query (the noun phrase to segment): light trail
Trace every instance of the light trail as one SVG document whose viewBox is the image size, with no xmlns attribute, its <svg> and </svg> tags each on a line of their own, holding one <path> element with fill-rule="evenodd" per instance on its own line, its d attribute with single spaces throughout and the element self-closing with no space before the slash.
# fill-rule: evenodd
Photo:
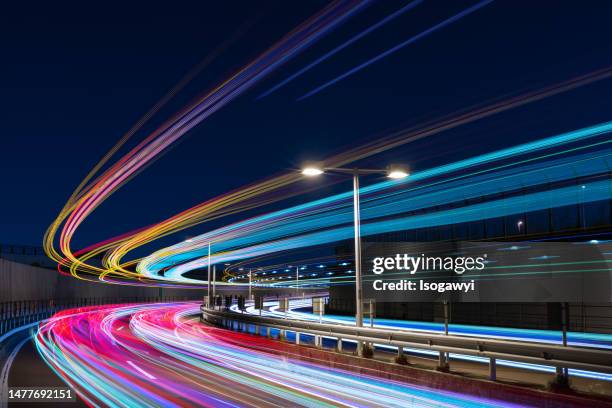
<svg viewBox="0 0 612 408">
<path fill-rule="evenodd" d="M 91 406 L 160 406 L 169 407 L 191 405 L 218 407 L 253 406 L 287 406 L 460 407 L 513 406 L 501 401 L 484 399 L 381 378 L 304 361 L 291 353 L 291 347 L 269 339 L 202 325 L 194 315 L 200 310 L 198 303 L 174 303 L 170 304 L 104 306 L 85 308 L 59 313 L 40 327 L 36 336 L 36 346 L 47 363 Z"/>
<path fill-rule="evenodd" d="M 179 231 L 202 222 L 280 200 L 296 192 L 288 192 L 287 187 L 301 178 L 295 173 L 289 173 L 256 183 L 215 198 L 184 211 L 157 224 L 111 238 L 75 252 L 64 246 L 60 248 L 64 257 L 59 256 L 53 245 L 56 233 L 69 214 L 74 214 L 80 204 L 70 203 L 51 226 L 45 236 L 45 250 L 51 257 L 59 262 L 60 272 L 65 267 L 75 276 L 83 279 L 98 280 L 119 284 L 134 284 L 156 286 L 168 286 L 201 285 L 200 282 L 182 280 L 178 283 L 141 274 L 130 269 L 139 259 L 122 262 L 122 258 L 135 249 L 159 238 Z M 390 134 L 367 144 L 329 158 L 324 161 L 325 166 L 337 167 L 453 128 L 530 103 L 608 78 L 612 75 L 612 68 L 606 68 L 546 88 L 530 92 L 466 112 Z M 60 236 L 60 243 L 69 244 L 73 231 L 65 235 L 67 220 Z M 92 258 L 104 252 L 103 265 L 99 266 L 88 261 Z M 105 174 L 109 175 L 124 165 L 120 161 L 115 165 L 116 169 L 109 169 Z M 447 166 L 445 171 L 454 171 L 457 164 L 467 162 L 463 161 Z M 94 186 L 90 185 L 86 190 L 93 191 Z M 102 176 L 96 180 L 103 180 Z"/>
<path fill-rule="evenodd" d="M 45 252 L 58 263 L 60 272 L 68 272 L 78 278 L 118 284 L 184 287 L 193 286 L 195 282 L 172 282 L 143 275 L 133 270 L 139 259 L 123 260 L 128 253 L 155 240 L 204 222 L 278 201 L 300 193 L 289 187 L 302 178 L 296 173 L 281 174 L 211 199 L 155 224 L 115 236 L 78 250 L 72 249 L 72 241 L 77 229 L 104 200 L 134 177 L 188 131 L 244 92 L 270 72 L 316 41 L 367 5 L 369 1 L 346 1 L 334 2 L 305 23 L 299 26 L 259 57 L 199 99 L 178 112 L 117 161 L 102 172 L 103 167 L 127 140 L 170 98 L 185 84 L 181 82 L 113 147 L 86 177 L 73 193 L 59 215 L 46 232 L 44 240 Z M 341 166 L 462 125 L 608 78 L 612 75 L 612 66 L 550 86 L 438 119 L 376 138 L 365 144 L 325 159 L 323 165 L 333 167 Z M 92 258 L 102 254 L 101 264 Z M 59 249 L 54 247 L 59 232 Z"/>
<path fill-rule="evenodd" d="M 423 2 L 423 0 L 415 0 L 406 5 L 353 37 L 315 60 L 311 63 L 302 68 L 265 92 L 259 95 L 257 99 L 263 99 L 303 74 L 339 52 L 376 30 L 386 24 L 392 21 L 398 17 L 411 10 Z"/>
<path fill-rule="evenodd" d="M 312 90 L 298 98 L 297 101 L 301 101 L 310 97 L 320 92 L 334 84 L 344 79 L 394 53 L 402 49 L 407 46 L 412 44 L 445 27 L 456 22 L 493 2 L 493 0 L 484 0 L 435 25 L 412 37 L 400 43 L 380 54 L 360 64 L 346 72 Z"/>
<path fill-rule="evenodd" d="M 611 199 L 612 194 L 610 188 L 610 181 L 603 181 L 585 184 L 590 193 L 581 200 L 577 199 L 576 187 L 562 188 L 547 192 L 528 194 L 508 199 L 502 199 L 486 204 L 476 204 L 458 209 L 440 211 L 430 214 L 410 216 L 386 221 L 381 221 L 362 224 L 362 236 L 374 235 L 388 232 L 430 227 L 447 224 L 450 219 L 459 222 L 468 222 L 545 209 L 549 208 L 551 203 L 555 203 L 558 207 L 575 204 L 581 202 L 586 203 Z M 214 262 L 228 262 L 238 259 L 244 259 L 317 245 L 327 244 L 348 239 L 353 235 L 353 228 L 348 226 L 325 230 L 312 232 L 300 235 L 252 245 L 217 255 Z M 204 267 L 207 263 L 207 258 L 203 258 L 183 263 L 166 270 L 164 276 L 158 278 L 178 282 L 188 282 L 197 283 L 197 281 L 183 276 L 187 272 Z M 152 273 L 143 271 L 143 274 Z"/>
<path fill-rule="evenodd" d="M 508 242 L 476 241 L 469 241 L 469 250 L 487 254 L 488 258 L 484 262 L 487 272 L 470 273 L 469 278 L 477 280 L 515 278 L 545 274 L 582 273 L 610 273 L 612 261 L 612 240 L 592 240 L 566 243 L 561 247 L 547 250 L 545 255 L 534 257 L 523 252 L 533 250 L 531 242 L 537 242 L 542 240 L 524 241 L 522 246 L 516 245 L 508 246 Z M 314 288 L 344 285 L 354 285 L 352 260 L 339 260 L 335 257 L 318 258 L 327 264 L 313 263 L 316 259 L 292 261 L 293 265 L 299 265 L 299 279 L 306 278 L 300 282 L 300 288 Z M 226 269 L 229 282 L 248 284 L 248 274 L 243 271 L 248 269 L 253 271 L 251 285 L 261 287 L 297 288 L 295 267 L 286 263 L 252 267 L 245 265 L 260 262 L 265 256 L 234 264 Z M 572 246 L 585 246 L 593 246 L 598 256 L 580 260 L 568 259 L 564 251 Z M 427 250 L 429 254 L 446 255 L 448 250 L 444 243 L 436 247 L 436 243 L 432 242 Z M 496 255 L 510 252 L 514 255 L 512 261 L 506 259 L 503 265 L 497 265 Z M 407 277 L 401 272 L 388 272 L 384 275 L 388 278 L 403 279 Z M 413 280 L 432 278 L 437 272 L 421 271 L 418 277 Z M 365 275 L 362 282 L 373 282 L 378 278 Z M 575 239 L 579 237 L 568 237 Z"/>
<path fill-rule="evenodd" d="M 28 332 L 37 326 L 39 322 L 33 322 L 15 328 L 0 336 L 0 344 L 2 347 L 2 353 L 0 356 L 1 367 L 0 374 L 0 402 L 4 408 L 8 406 L 9 388 L 9 375 L 15 359 L 22 348 L 31 338 Z"/>
<path fill-rule="evenodd" d="M 605 176 L 609 171 L 612 151 L 607 147 L 609 139 L 597 140 L 612 131 L 612 121 L 602 124 L 542 139 L 414 173 L 405 180 L 378 183 L 361 189 L 362 203 L 362 236 L 368 235 L 472 221 L 569 205 L 610 199 L 610 181 L 605 177 L 601 180 L 568 187 L 561 184 L 555 189 L 555 184 L 582 177 Z M 218 229 L 156 252 L 142 260 L 137 267 L 137 271 L 148 278 L 197 284 L 197 280 L 183 277 L 187 272 L 206 266 L 208 262 L 208 242 L 215 242 L 212 263 L 223 263 L 312 246 L 337 242 L 351 237 L 353 231 L 349 224 L 352 220 L 351 193 L 347 192 L 250 219 Z M 481 197 L 492 197 L 487 202 L 462 206 L 450 209 L 439 209 L 440 204 L 448 204 Z M 507 198 L 495 198 L 499 193 L 516 194 Z M 585 154 L 580 151 L 598 149 Z M 422 212 L 414 215 L 405 215 L 416 211 Z M 157 273 L 163 269 L 164 277 Z M 535 192 L 523 192 L 530 188 Z M 567 171 L 569 165 L 573 172 Z"/>
<path fill-rule="evenodd" d="M 110 266 L 97 266 L 85 262 L 94 256 L 129 240 L 132 244 L 143 245 L 142 231 L 126 233 L 75 252 L 71 249 L 71 241 L 77 229 L 90 214 L 107 198 L 190 130 L 237 97 L 274 70 L 325 35 L 363 7 L 369 4 L 369 0 L 340 0 L 330 4 L 310 19 L 296 28 L 276 44 L 214 89 L 180 111 L 153 132 L 128 153 L 107 169 L 91 183 L 86 183 L 95 176 L 91 172 L 73 194 L 45 236 L 45 251 L 62 266 L 68 268 L 73 276 L 89 280 L 91 275 L 104 279 L 112 270 L 118 277 L 139 279 L 135 274 L 114 260 L 117 255 L 110 254 L 105 258 Z M 221 202 L 223 206 L 236 205 L 241 201 L 293 182 L 300 177 L 291 174 L 287 174 L 253 185 L 248 188 L 203 204 L 198 208 L 208 216 L 218 210 Z M 129 132 L 103 159 L 94 169 L 94 173 L 103 166 L 133 132 Z M 163 236 L 168 233 L 167 224 L 162 223 L 143 230 L 150 234 L 154 231 L 156 237 Z M 62 224 L 59 242 L 60 251 L 55 250 L 54 239 Z M 174 218 L 167 222 L 173 223 L 178 221 Z"/>
</svg>

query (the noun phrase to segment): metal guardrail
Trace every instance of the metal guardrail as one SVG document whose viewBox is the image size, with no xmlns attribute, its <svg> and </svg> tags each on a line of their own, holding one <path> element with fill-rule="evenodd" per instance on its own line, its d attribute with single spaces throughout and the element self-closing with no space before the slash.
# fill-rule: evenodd
<svg viewBox="0 0 612 408">
<path fill-rule="evenodd" d="M 401 356 L 404 348 L 422 349 L 439 352 L 442 360 L 442 353 L 452 353 L 484 357 L 489 359 L 490 378 L 495 379 L 496 360 L 506 360 L 526 363 L 607 373 L 612 373 L 612 351 L 608 350 L 506 340 L 491 339 L 463 336 L 409 332 L 375 328 L 350 326 L 289 319 L 262 317 L 208 309 L 202 306 L 202 319 L 214 324 L 226 325 L 229 321 L 234 321 L 296 333 L 296 343 L 299 343 L 299 333 L 315 336 L 315 345 L 321 346 L 321 337 L 330 337 L 338 339 L 339 349 L 342 350 L 342 340 L 361 341 L 367 343 L 393 346 L 398 348 L 398 356 Z"/>
</svg>

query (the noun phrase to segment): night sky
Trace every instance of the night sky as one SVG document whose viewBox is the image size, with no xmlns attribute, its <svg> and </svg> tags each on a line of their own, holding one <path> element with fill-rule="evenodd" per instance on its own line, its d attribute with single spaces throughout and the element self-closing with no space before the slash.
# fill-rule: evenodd
<svg viewBox="0 0 612 408">
<path fill-rule="evenodd" d="M 297 166 L 307 158 L 319 159 L 393 130 L 412 126 L 468 107 L 561 81 L 612 64 L 612 2 L 496 1 L 473 14 L 392 55 L 302 102 L 295 99 L 351 68 L 477 2 L 473 1 L 427 1 L 356 43 L 268 97 L 256 101 L 257 96 L 313 60 L 408 3 L 407 1 L 378 1 L 288 63 L 184 137 L 181 142 L 102 205 L 76 234 L 76 243 L 87 244 L 154 222 L 223 192 Z M 318 1 L 256 1 L 150 3 L 108 5 L 29 3 L 19 6 L 3 5 L 0 14 L 0 108 L 2 193 L 0 203 L 0 243 L 40 245 L 43 233 L 75 187 L 100 158 L 176 82 L 230 36 L 238 36 L 154 121 L 149 130 L 196 96 L 215 86 L 326 4 Z M 418 169 L 612 119 L 612 80 L 607 80 L 454 130 L 368 160 L 368 165 L 400 161 Z M 206 225 L 175 236 L 174 240 L 206 230 Z M 346 183 L 318 192 L 323 195 L 349 187 Z M 138 134 L 134 142 L 146 137 L 146 131 Z"/>
</svg>

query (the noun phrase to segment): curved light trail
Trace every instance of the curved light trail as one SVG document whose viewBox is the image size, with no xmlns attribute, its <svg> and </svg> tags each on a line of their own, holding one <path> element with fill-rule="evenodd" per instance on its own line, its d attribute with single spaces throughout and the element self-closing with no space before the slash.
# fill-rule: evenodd
<svg viewBox="0 0 612 408">
<path fill-rule="evenodd" d="M 199 303 L 99 306 L 62 311 L 40 325 L 35 338 L 37 349 L 46 362 L 91 405 L 120 406 L 281 406 L 479 406 L 504 406 L 499 402 L 446 392 L 304 362 L 280 342 L 202 325 L 198 321 Z M 272 255 L 280 252 L 341 241 L 352 236 L 349 192 L 226 226 L 156 252 L 146 258 L 125 260 L 130 252 L 157 239 L 210 220 L 265 205 L 299 193 L 289 188 L 303 176 L 293 172 L 278 175 L 210 199 L 160 222 L 115 236 L 76 251 L 72 241 L 79 227 L 107 199 L 192 129 L 251 88 L 371 2 L 345 0 L 332 3 L 227 79 L 172 116 L 114 163 L 104 167 L 152 115 L 185 84 L 181 82 L 112 148 L 78 186 L 45 235 L 45 251 L 59 263 L 59 269 L 78 278 L 120 284 L 196 287 L 204 283 L 184 275 L 211 262 L 218 263 Z M 609 174 L 612 152 L 609 146 L 612 121 L 414 173 L 406 182 L 384 182 L 363 189 L 363 235 L 425 227 L 490 218 L 553 207 L 611 199 L 612 192 Z M 325 166 L 338 167 L 465 124 L 611 77 L 612 66 L 576 78 L 390 134 L 323 160 Z M 305 95 L 311 94 L 493 1 L 485 0 Z M 480 196 L 491 197 L 487 202 L 417 213 L 440 205 Z M 376 323 L 409 330 L 436 330 L 432 325 L 382 320 Z M 504 331 L 500 336 L 531 337 L 538 341 L 551 341 L 550 334 Z M 608 348 L 610 339 L 585 334 L 579 341 Z M 467 328 L 456 326 L 452 330 L 479 335 L 493 335 L 489 328 Z M 206 257 L 206 248 L 212 241 L 214 250 L 212 259 Z M 586 178 L 579 191 L 571 179 Z M 350 319 L 328 316 L 338 323 L 350 323 Z M 293 310 L 293 317 L 309 318 L 313 317 Z M 92 259 L 103 254 L 101 263 Z"/>
<path fill-rule="evenodd" d="M 288 188 L 302 177 L 296 173 L 286 173 L 250 185 L 209 200 L 158 223 L 116 236 L 75 251 L 71 243 L 77 229 L 94 210 L 114 192 L 135 176 L 189 130 L 243 92 L 268 73 L 369 3 L 345 1 L 333 3 L 310 20 L 298 27 L 260 57 L 222 84 L 176 114 L 124 156 L 97 176 L 102 167 L 150 116 L 156 112 L 156 107 L 140 121 L 103 159 L 77 188 L 45 235 L 44 244 L 47 254 L 58 262 L 60 272 L 67 271 L 77 278 L 103 281 L 109 283 L 160 286 L 194 287 L 202 283 L 181 279 L 177 282 L 134 271 L 134 266 L 140 259 L 123 260 L 128 253 L 159 238 L 175 233 L 203 222 L 281 200 L 299 193 Z M 612 67 L 607 67 L 557 84 L 496 102 L 376 138 L 370 142 L 323 160 L 325 166 L 338 167 L 490 116 L 608 78 L 612 75 Z M 103 254 L 102 263 L 91 259 Z M 59 232 L 59 249 L 54 247 Z"/>
<path fill-rule="evenodd" d="M 303 74 L 344 49 L 381 27 L 421 4 L 424 0 L 414 0 L 381 20 L 333 49 L 288 77 L 257 97 L 257 99 L 263 99 Z"/>
<path fill-rule="evenodd" d="M 456 22 L 493 2 L 493 0 L 484 0 L 468 8 L 449 18 L 400 43 L 378 55 L 356 66 L 344 73 L 308 92 L 297 99 L 299 101 L 306 99 L 322 91 L 330 86 L 363 69 L 377 62 L 407 46 L 412 44 L 445 27 Z"/>
<path fill-rule="evenodd" d="M 478 204 L 455 210 L 448 210 L 430 214 L 362 224 L 361 231 L 363 236 L 373 235 L 388 232 L 430 227 L 447 224 L 449 219 L 459 222 L 467 222 L 550 208 L 551 201 L 560 206 L 572 205 L 580 202 L 585 203 L 610 199 L 612 195 L 610 188 L 610 180 L 584 184 L 589 193 L 577 199 L 579 187 L 568 187 L 546 192 L 528 194 L 514 198 L 497 200 L 492 203 Z M 354 232 L 350 225 L 329 230 L 308 233 L 301 235 L 253 245 L 245 248 L 241 248 L 227 254 L 221 254 L 213 258 L 214 262 L 225 262 L 281 252 L 306 247 L 342 241 L 350 238 Z M 155 275 L 162 279 L 166 279 L 176 282 L 198 282 L 183 275 L 188 272 L 205 267 L 209 261 L 207 257 L 178 265 L 166 270 L 163 276 Z"/>
<path fill-rule="evenodd" d="M 191 405 L 216 407 L 255 406 L 372 406 L 461 407 L 512 406 L 501 401 L 489 400 L 393 381 L 304 361 L 293 355 L 287 345 L 264 338 L 202 325 L 194 315 L 200 310 L 198 303 L 173 303 L 169 304 L 103 306 L 69 310 L 58 314 L 40 327 L 36 336 L 37 349 L 46 361 L 89 404 L 111 406 L 158 406 L 169 407 Z"/>
<path fill-rule="evenodd" d="M 3 407 L 8 405 L 9 376 L 12 366 L 18 354 L 22 348 L 31 338 L 29 331 L 33 330 L 40 322 L 37 321 L 14 328 L 0 336 L 0 344 L 2 348 L 2 353 L 0 356 L 1 369 L 0 370 L 0 402 Z"/>
<path fill-rule="evenodd" d="M 129 132 L 102 160 L 86 178 L 72 195 L 58 217 L 46 232 L 44 245 L 47 254 L 77 277 L 85 279 L 99 278 L 103 280 L 112 271 L 118 278 L 139 279 L 138 276 L 115 260 L 117 255 L 106 255 L 107 265 L 97 266 L 86 261 L 96 255 L 129 241 L 132 247 L 146 243 L 148 239 L 142 237 L 143 232 L 159 237 L 184 227 L 183 222 L 198 222 L 185 214 L 179 214 L 163 223 L 112 238 L 78 251 L 72 251 L 71 242 L 77 229 L 92 212 L 107 198 L 190 130 L 240 95 L 281 65 L 315 42 L 369 3 L 369 0 L 337 0 L 299 26 L 260 56 L 190 105 L 178 112 L 90 183 L 86 184 L 103 165 L 134 132 Z M 233 206 L 243 209 L 242 201 L 294 182 L 300 177 L 293 174 L 284 174 L 201 204 L 191 211 L 200 214 L 200 222 L 207 217 L 230 213 L 236 209 L 218 211 L 224 207 Z M 61 227 L 58 252 L 54 245 L 55 236 Z"/>
<path fill-rule="evenodd" d="M 405 180 L 381 182 L 361 189 L 362 201 L 362 236 L 493 218 L 568 205 L 612 199 L 608 175 L 612 157 L 607 136 L 612 130 L 612 121 L 598 125 L 558 135 L 415 173 Z M 347 192 L 258 217 L 215 230 L 156 252 L 142 260 L 137 267 L 137 271 L 148 278 L 197 284 L 197 280 L 184 277 L 187 272 L 208 266 L 208 243 L 213 243 L 212 263 L 223 263 L 312 246 L 337 242 L 352 237 L 352 225 L 351 193 Z M 462 204 L 467 199 L 490 197 L 485 203 Z M 578 185 L 566 183 L 581 178 L 590 180 Z M 460 203 L 453 208 L 440 208 L 441 204 Z"/>
<path fill-rule="evenodd" d="M 143 165 L 155 158 L 162 150 L 151 151 L 149 144 L 159 145 L 156 138 L 170 135 L 158 130 L 88 185 L 76 191 L 45 235 L 45 249 L 48 255 L 59 262 L 60 273 L 66 268 L 74 276 L 82 279 L 101 280 L 109 283 L 171 286 L 202 285 L 202 281 L 181 279 L 177 282 L 154 275 L 146 275 L 132 269 L 139 259 L 121 261 L 129 252 L 154 240 L 203 222 L 277 201 L 297 193 L 288 188 L 301 177 L 296 173 L 288 173 L 262 181 L 214 198 L 182 212 L 159 223 L 114 237 L 74 252 L 70 247 L 70 242 L 78 225 L 83 222 L 85 215 L 91 213 L 95 206 L 85 206 L 85 200 L 91 201 L 95 195 L 97 205 L 129 179 L 128 177 L 108 190 L 110 177 L 114 179 L 127 171 L 134 176 L 135 172 L 125 168 L 135 160 Z M 598 81 L 612 76 L 612 66 L 548 87 L 497 102 L 466 112 L 393 133 L 366 144 L 331 157 L 323 161 L 326 166 L 337 167 L 459 126 Z M 435 170 L 454 171 L 457 164 L 466 164 L 469 160 L 435 168 Z M 61 228 L 59 253 L 54 246 L 55 236 Z M 91 258 L 104 253 L 102 264 L 91 262 Z M 191 106 L 176 117 L 182 117 L 195 108 Z M 85 180 L 95 177 L 91 173 Z M 101 163 L 109 159 L 108 154 Z M 581 133 L 577 131 L 568 134 Z"/>
</svg>

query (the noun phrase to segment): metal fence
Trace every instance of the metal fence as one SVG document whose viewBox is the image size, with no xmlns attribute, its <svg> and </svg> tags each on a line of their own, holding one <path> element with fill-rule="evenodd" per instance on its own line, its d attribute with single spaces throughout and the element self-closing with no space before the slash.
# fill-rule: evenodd
<svg viewBox="0 0 612 408">
<path fill-rule="evenodd" d="M 193 298 L 173 296 L 175 297 L 127 297 L 105 298 L 91 298 L 57 299 L 29 300 L 24 301 L 4 302 L 0 303 L 0 336 L 10 331 L 15 328 L 46 319 L 60 311 L 72 308 L 110 304 L 131 303 L 145 303 L 179 301 L 190 300 Z"/>
</svg>

